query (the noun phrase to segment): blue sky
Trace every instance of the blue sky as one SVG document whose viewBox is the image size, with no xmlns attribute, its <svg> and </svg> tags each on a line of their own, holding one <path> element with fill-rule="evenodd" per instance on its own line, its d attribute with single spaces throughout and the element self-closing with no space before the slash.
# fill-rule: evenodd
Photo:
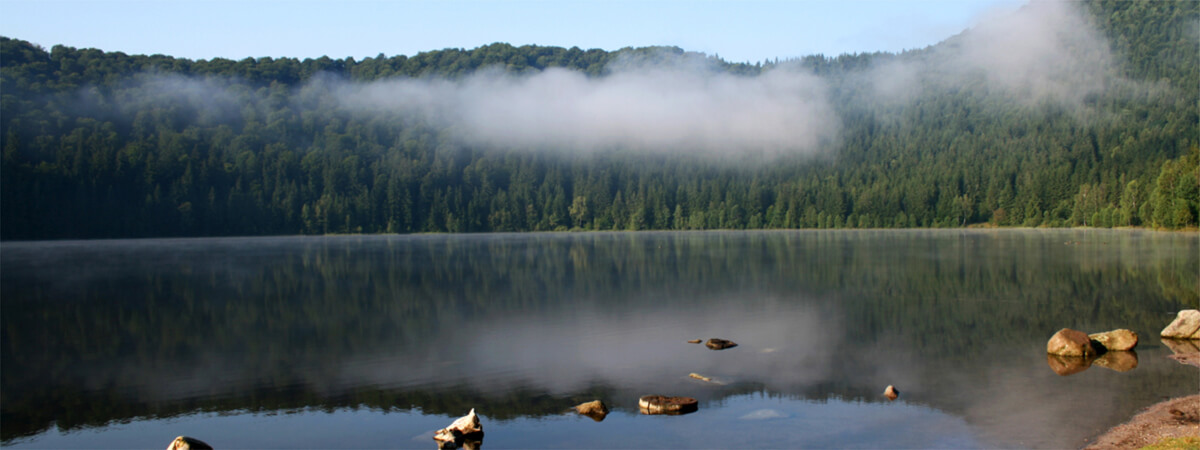
<svg viewBox="0 0 1200 450">
<path fill-rule="evenodd" d="M 1023 0 L 949 0 L 659 1 L 378 1 L 336 1 L 258 0 L 245 1 L 29 0 L 0 0 L 0 35 L 30 41 L 48 48 L 56 44 L 137 54 L 160 54 L 196 59 L 219 57 L 238 59 L 249 57 L 354 57 L 406 55 L 446 48 L 472 48 L 495 42 L 614 50 L 625 46 L 673 45 L 741 63 L 822 53 L 828 55 L 873 51 L 897 51 L 928 46 L 970 27 L 990 13 L 1017 9 Z"/>
</svg>

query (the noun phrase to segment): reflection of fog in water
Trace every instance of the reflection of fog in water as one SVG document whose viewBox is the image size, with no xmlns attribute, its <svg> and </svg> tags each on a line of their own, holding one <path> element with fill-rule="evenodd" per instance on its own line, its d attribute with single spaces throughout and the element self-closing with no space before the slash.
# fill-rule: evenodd
<svg viewBox="0 0 1200 450">
<path fill-rule="evenodd" d="M 1190 235 L 1119 232 L 845 231 L 841 232 L 566 234 L 240 239 L 6 244 L 2 256 L 4 439 L 36 432 L 55 419 L 66 429 L 149 415 L 209 411 L 366 407 L 452 416 L 479 405 L 511 429 L 533 429 L 576 401 L 601 397 L 619 411 L 636 411 L 636 397 L 646 394 L 692 395 L 703 402 L 699 422 L 665 422 L 725 446 L 759 446 L 722 433 L 758 431 L 749 421 L 822 422 L 803 440 L 776 440 L 780 446 L 885 445 L 860 436 L 875 427 L 921 425 L 911 446 L 1074 447 L 1161 397 L 1194 392 L 1195 370 L 1166 359 L 1167 350 L 1150 339 L 1170 318 L 1169 312 L 1195 299 L 1200 238 Z M 1060 377 L 1046 363 L 1044 340 L 1062 326 L 1092 331 L 1129 327 L 1143 336 L 1136 368 L 1123 373 L 1094 365 L 1086 371 Z M 613 439 L 637 439 L 643 423 L 631 422 L 620 432 L 567 428 Z M 717 352 L 684 341 L 717 337 L 734 340 L 737 347 Z M 549 442 L 496 437 L 489 432 L 488 445 L 551 446 Z M 80 403 L 115 405 L 67 420 L 66 409 Z M 903 392 L 892 408 L 878 401 L 889 383 Z M 935 428 L 945 425 L 954 437 L 939 445 Z M 720 385 L 687 378 L 693 372 L 714 378 Z M 865 419 L 852 423 L 823 422 L 857 415 Z M 603 426 L 633 419 L 619 414 Z"/>
</svg>

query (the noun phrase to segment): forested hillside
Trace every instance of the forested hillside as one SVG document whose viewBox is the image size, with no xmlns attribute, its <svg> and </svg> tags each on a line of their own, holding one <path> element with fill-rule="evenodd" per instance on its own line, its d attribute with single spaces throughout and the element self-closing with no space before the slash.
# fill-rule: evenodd
<svg viewBox="0 0 1200 450">
<path fill-rule="evenodd" d="M 1095 1 L 1069 4 L 1071 11 L 1040 13 L 1032 4 L 1010 18 L 974 28 L 929 48 L 909 52 L 807 57 L 796 60 L 734 63 L 676 48 L 623 49 L 615 52 L 501 44 L 359 60 L 271 58 L 192 60 L 55 46 L 50 51 L 16 38 L 0 38 L 0 239 L 26 239 L 293 234 L 675 229 L 948 227 L 987 223 L 1002 226 L 1143 226 L 1175 229 L 1195 226 L 1200 215 L 1200 2 Z M 594 93 L 635 92 L 633 98 L 654 97 L 654 90 L 622 90 L 649 79 L 647 86 L 698 86 L 720 116 L 657 120 L 687 114 L 651 103 L 584 111 L 576 117 L 533 101 L 543 94 L 546 102 L 596 101 Z M 779 91 L 804 101 L 795 105 L 780 101 Z"/>
</svg>

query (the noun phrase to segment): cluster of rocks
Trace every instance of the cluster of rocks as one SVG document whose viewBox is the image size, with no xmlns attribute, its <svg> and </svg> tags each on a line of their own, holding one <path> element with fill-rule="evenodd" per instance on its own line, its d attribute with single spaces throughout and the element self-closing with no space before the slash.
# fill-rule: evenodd
<svg viewBox="0 0 1200 450">
<path fill-rule="evenodd" d="M 1138 342 L 1138 335 L 1131 330 L 1121 329 L 1099 333 L 1089 334 L 1076 330 L 1064 328 L 1053 335 L 1047 343 L 1047 363 L 1052 370 L 1062 376 L 1070 375 L 1084 371 L 1094 364 L 1116 371 L 1123 372 L 1136 368 L 1138 362 L 1137 355 L 1133 351 Z"/>
<path fill-rule="evenodd" d="M 1136 368 L 1138 363 L 1137 354 L 1133 351 L 1138 342 L 1138 335 L 1131 330 L 1121 329 L 1101 333 L 1087 334 L 1080 331 L 1064 328 L 1053 335 L 1047 343 L 1047 361 L 1052 370 L 1061 375 L 1069 375 L 1081 372 L 1094 364 L 1114 370 L 1123 372 Z M 1173 351 L 1172 358 L 1183 363 L 1200 366 L 1200 310 L 1190 309 L 1180 311 L 1177 316 L 1160 334 L 1163 343 Z"/>
</svg>

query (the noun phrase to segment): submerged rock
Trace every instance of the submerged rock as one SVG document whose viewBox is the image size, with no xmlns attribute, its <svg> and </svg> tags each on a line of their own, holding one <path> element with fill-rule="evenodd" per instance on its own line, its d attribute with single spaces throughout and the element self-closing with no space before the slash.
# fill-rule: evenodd
<svg viewBox="0 0 1200 450">
<path fill-rule="evenodd" d="M 1088 369 L 1095 358 L 1093 357 L 1069 356 L 1047 354 L 1047 362 L 1052 371 L 1061 376 L 1066 376 L 1081 372 Z"/>
<path fill-rule="evenodd" d="M 694 339 L 692 340 L 688 340 L 687 343 L 694 344 L 699 344 L 703 341 L 700 339 Z"/>
<path fill-rule="evenodd" d="M 696 379 L 707 382 L 712 382 L 712 381 L 711 377 L 704 376 L 697 373 L 690 373 L 689 376 L 691 378 Z"/>
<path fill-rule="evenodd" d="M 186 436 L 178 436 L 168 445 L 167 450 L 212 450 L 213 448 L 208 444 L 198 439 Z"/>
<path fill-rule="evenodd" d="M 710 338 L 705 344 L 707 348 L 714 350 L 721 350 L 729 348 L 736 347 L 738 344 L 728 340 L 721 339 L 715 338 Z"/>
<path fill-rule="evenodd" d="M 1066 328 L 1060 330 L 1051 337 L 1047 344 L 1047 353 L 1053 355 L 1068 356 L 1093 357 L 1097 355 L 1097 349 L 1094 348 L 1088 335 L 1080 331 Z"/>
<path fill-rule="evenodd" d="M 657 395 L 648 395 L 639 398 L 639 406 L 642 414 L 652 415 L 659 414 L 678 415 L 687 414 L 698 410 L 698 400 L 688 397 L 672 397 Z"/>
<path fill-rule="evenodd" d="M 606 405 L 601 400 L 595 400 L 593 401 L 584 403 L 576 406 L 575 409 L 577 413 L 587 416 L 598 422 L 603 421 L 609 411 Z"/>
<path fill-rule="evenodd" d="M 1132 370 L 1138 366 L 1138 358 L 1136 353 L 1132 351 L 1112 351 L 1104 354 L 1095 360 L 1092 364 L 1120 372 L 1126 372 Z"/>
<path fill-rule="evenodd" d="M 892 385 L 888 385 L 885 390 L 883 395 L 890 400 L 894 400 L 898 398 L 899 394 L 898 390 Z"/>
<path fill-rule="evenodd" d="M 1126 329 L 1118 329 L 1099 333 L 1089 334 L 1088 337 L 1101 345 L 1108 351 L 1126 351 L 1134 349 L 1138 342 L 1138 335 L 1133 331 Z"/>
<path fill-rule="evenodd" d="M 1192 309 L 1180 311 L 1175 319 L 1160 333 L 1162 338 L 1181 339 L 1200 339 L 1200 310 Z"/>
<path fill-rule="evenodd" d="M 1167 357 L 1181 363 L 1200 367 L 1200 341 L 1194 340 L 1162 339 L 1160 341 L 1174 353 Z"/>
<path fill-rule="evenodd" d="M 445 428 L 435 432 L 434 439 L 440 442 L 447 443 L 453 443 L 457 446 L 461 446 L 467 441 L 478 441 L 482 439 L 483 433 L 482 427 L 478 417 L 472 408 L 467 415 L 455 420 L 452 424 Z"/>
</svg>

